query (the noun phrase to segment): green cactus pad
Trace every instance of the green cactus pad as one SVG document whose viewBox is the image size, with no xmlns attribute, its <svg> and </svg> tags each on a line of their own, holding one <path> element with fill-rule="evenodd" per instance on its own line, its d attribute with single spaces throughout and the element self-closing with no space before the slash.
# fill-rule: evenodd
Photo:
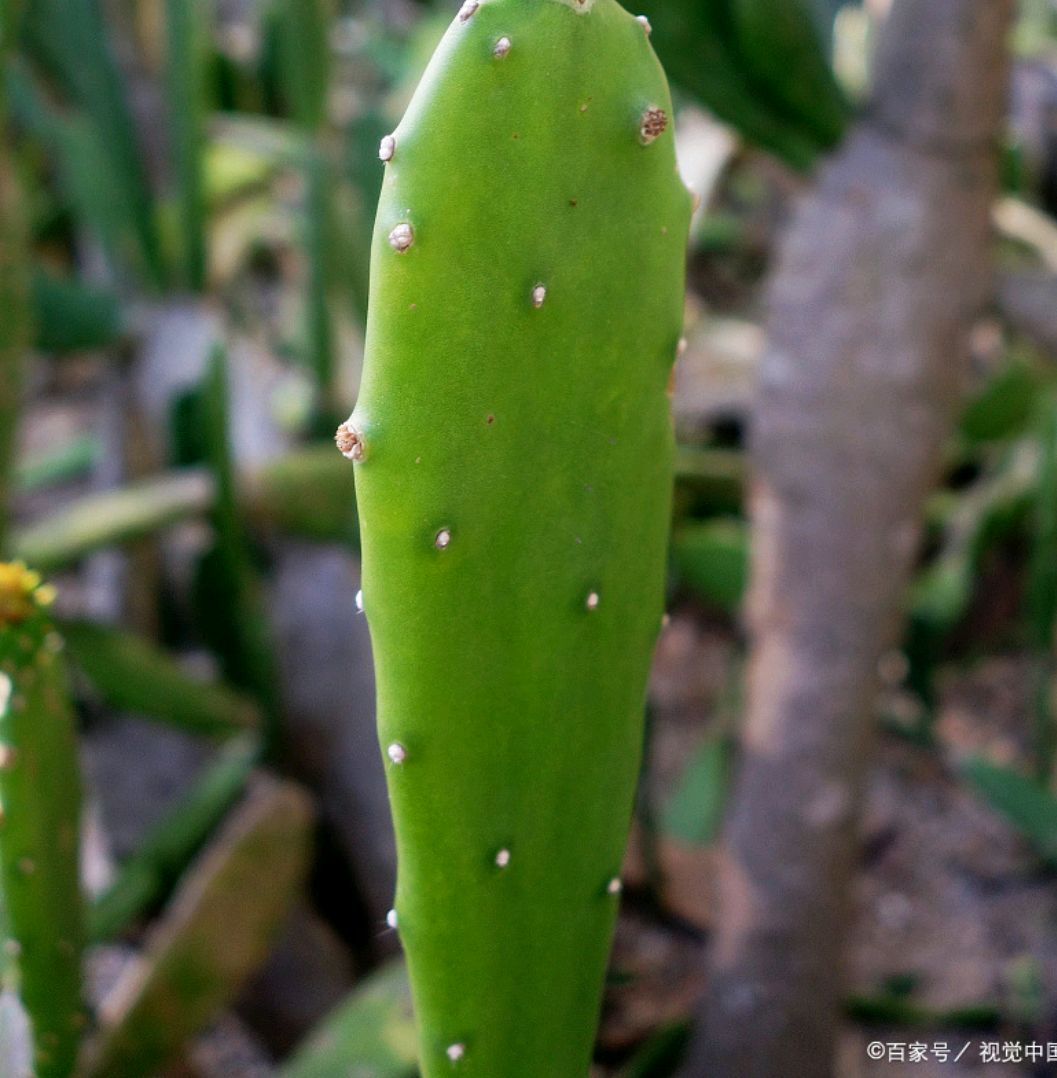
<svg viewBox="0 0 1057 1078">
<path fill-rule="evenodd" d="M 685 247 L 692 200 L 676 172 L 669 92 L 644 26 L 612 0 L 468 0 L 452 23 L 398 128 L 380 146 L 387 171 L 375 227 L 366 364 L 357 409 L 338 433 L 339 448 L 355 463 L 363 545 L 363 592 L 375 653 L 380 731 L 396 824 L 400 867 L 395 919 L 406 950 L 419 1027 L 422 1073 L 493 1078 L 583 1078 L 588 1070 L 620 888 L 619 875 L 639 761 L 647 667 L 661 619 L 673 452 L 666 390 L 681 333 Z"/>
<path fill-rule="evenodd" d="M 82 927 L 78 864 L 80 790 L 74 724 L 58 649 L 62 646 L 45 611 L 52 590 L 19 563 L 0 564 L 0 880 L 3 898 L 3 991 L 19 999 L 29 1029 L 35 1078 L 64 1078 L 73 1071 L 83 1023 L 80 977 Z"/>
</svg>

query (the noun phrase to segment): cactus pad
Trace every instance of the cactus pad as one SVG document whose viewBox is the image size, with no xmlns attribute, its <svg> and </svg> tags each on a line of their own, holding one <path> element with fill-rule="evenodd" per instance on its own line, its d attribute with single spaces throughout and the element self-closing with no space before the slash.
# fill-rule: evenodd
<svg viewBox="0 0 1057 1078">
<path fill-rule="evenodd" d="M 672 436 L 666 391 L 681 332 L 685 246 L 692 200 L 676 172 L 669 92 L 644 25 L 612 0 L 467 0 L 453 21 L 400 124 L 379 149 L 386 173 L 375 229 L 367 352 L 361 396 L 337 441 L 355 466 L 363 545 L 363 597 L 375 653 L 380 733 L 397 830 L 399 878 L 394 916 L 406 950 L 419 1028 L 422 1073 L 490 1078 L 583 1078 L 588 1069 L 620 887 L 619 876 L 638 766 L 647 670 L 661 616 L 671 492 Z"/>
</svg>

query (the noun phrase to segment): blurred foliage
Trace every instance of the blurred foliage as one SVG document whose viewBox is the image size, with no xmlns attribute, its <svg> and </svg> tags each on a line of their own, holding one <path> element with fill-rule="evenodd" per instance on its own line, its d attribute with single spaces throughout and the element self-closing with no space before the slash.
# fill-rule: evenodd
<svg viewBox="0 0 1057 1078">
<path fill-rule="evenodd" d="M 120 306 L 117 297 L 111 292 L 89 286 L 75 279 L 62 278 L 39 269 L 33 273 L 31 297 L 36 333 L 34 344 L 39 350 L 57 355 L 72 352 L 96 350 L 117 344 L 123 331 Z"/>
<path fill-rule="evenodd" d="M 148 833 L 135 852 L 119 869 L 113 881 L 93 902 L 88 913 L 87 936 L 92 942 L 103 942 L 114 938 L 136 920 L 155 912 L 242 793 L 260 756 L 260 746 L 256 736 L 244 735 L 229 742 L 181 799 Z"/>
<path fill-rule="evenodd" d="M 717 839 L 726 802 L 733 751 L 729 737 L 718 735 L 706 738 L 687 763 L 666 807 L 662 823 L 664 833 L 684 842 L 708 846 Z"/>
<path fill-rule="evenodd" d="M 819 19 L 806 0 L 645 0 L 639 5 L 653 26 L 652 43 L 676 86 L 691 94 L 747 138 L 773 152 L 797 169 L 807 169 L 823 151 L 833 147 L 841 138 L 851 111 L 833 73 Z"/>
<path fill-rule="evenodd" d="M 1051 867 L 1057 866 L 1057 799 L 1035 780 L 1010 767 L 997 764 L 982 758 L 976 758 L 966 761 L 961 770 L 969 783 L 992 807 L 1009 821 L 1034 847 L 1042 861 Z"/>
<path fill-rule="evenodd" d="M 413 1078 L 417 1073 L 417 1047 L 407 975 L 402 961 L 392 961 L 367 977 L 349 998 L 324 1020 L 310 1038 L 281 1070 L 281 1078 L 330 1078 L 338 1073 L 369 1074 L 378 1078 Z"/>
</svg>

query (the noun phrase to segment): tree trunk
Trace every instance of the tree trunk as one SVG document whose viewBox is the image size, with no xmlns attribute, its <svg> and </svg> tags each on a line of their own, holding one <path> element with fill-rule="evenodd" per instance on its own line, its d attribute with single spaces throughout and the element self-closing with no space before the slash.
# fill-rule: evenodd
<svg viewBox="0 0 1057 1078">
<path fill-rule="evenodd" d="M 996 145 L 1006 90 L 1005 44 L 1012 0 L 896 0 L 878 58 L 874 95 L 864 118 L 800 205 L 784 242 L 770 292 L 769 338 L 754 429 L 753 580 L 747 608 L 752 641 L 742 762 L 725 833 L 719 885 L 720 900 L 704 1014 L 684 1075 L 726 1078 L 784 1075 L 813 1078 L 831 1075 L 843 985 L 841 963 L 857 844 L 857 812 L 870 747 L 877 660 L 892 645 L 918 541 L 921 516 L 964 383 L 968 331 L 990 294 L 990 209 L 996 190 Z"/>
</svg>

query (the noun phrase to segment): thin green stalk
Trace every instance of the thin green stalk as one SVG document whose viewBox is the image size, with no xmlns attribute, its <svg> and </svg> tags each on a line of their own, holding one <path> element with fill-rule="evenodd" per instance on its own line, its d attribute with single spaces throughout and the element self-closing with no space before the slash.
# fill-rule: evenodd
<svg viewBox="0 0 1057 1078">
<path fill-rule="evenodd" d="M 180 242 L 183 284 L 195 291 L 201 291 L 205 285 L 207 269 L 207 242 L 203 163 L 205 136 L 207 39 L 209 0 L 166 0 L 166 80 L 169 120 L 180 227 Z"/>
<path fill-rule="evenodd" d="M 1055 620 L 1057 616 L 1057 400 L 1051 395 L 1042 408 L 1039 441 L 1039 456 L 1033 542 L 1029 571 L 1028 598 L 1029 624 L 1036 653 L 1033 706 L 1036 774 L 1041 781 L 1049 783 L 1053 773 L 1057 743 L 1052 702 L 1055 668 Z"/>
<path fill-rule="evenodd" d="M 148 913 L 164 901 L 187 867 L 242 792 L 259 755 L 259 744 L 253 735 L 246 735 L 228 743 L 215 760 L 184 796 L 149 833 L 139 848 L 121 867 L 113 882 L 94 902 L 88 914 L 87 938 L 95 944 L 112 939 L 138 918 Z"/>
<path fill-rule="evenodd" d="M 27 7 L 25 26 L 28 49 L 83 112 L 85 125 L 78 128 L 78 149 L 96 165 L 94 182 L 100 187 L 96 203 L 109 202 L 122 219 L 126 242 L 131 246 L 135 263 L 143 270 L 149 283 L 156 287 L 163 283 L 164 274 L 154 215 L 154 205 L 129 104 L 127 86 L 112 49 L 99 0 L 36 0 Z"/>
<path fill-rule="evenodd" d="M 333 217 L 330 196 L 332 177 L 327 155 L 320 146 L 309 143 L 304 150 L 305 176 L 304 241 L 308 272 L 305 297 L 305 331 L 307 359 L 319 393 L 318 410 L 323 428 L 329 433 L 339 419 L 340 404 L 337 390 L 333 324 L 329 306 L 333 275 L 331 254 Z"/>
<path fill-rule="evenodd" d="M 215 499 L 211 515 L 216 541 L 203 566 L 201 609 L 210 611 L 212 616 L 209 627 L 229 681 L 255 697 L 263 710 L 263 751 L 266 759 L 274 759 L 278 751 L 280 714 L 278 703 L 277 668 L 268 631 L 258 577 L 237 498 L 236 476 L 230 450 L 228 409 L 229 391 L 227 356 L 219 345 L 211 357 L 204 388 L 204 425 L 206 458 L 215 480 Z"/>
<path fill-rule="evenodd" d="M 17 159 L 7 122 L 6 80 L 0 78 L 0 549 L 6 549 L 8 544 L 10 495 L 13 484 L 25 356 L 32 337 L 29 300 L 30 280 L 26 226 L 27 215 L 23 202 L 20 179 L 17 173 Z M 10 17 L 5 9 L 5 45 L 11 41 L 11 25 L 6 21 Z M 0 71 L 6 71 L 7 48 L 0 52 Z"/>
<path fill-rule="evenodd" d="M 328 37 L 331 10 L 328 0 L 278 0 L 280 68 L 283 94 L 289 115 L 304 131 L 315 132 L 321 128 L 325 120 L 330 71 L 330 55 Z"/>
</svg>

